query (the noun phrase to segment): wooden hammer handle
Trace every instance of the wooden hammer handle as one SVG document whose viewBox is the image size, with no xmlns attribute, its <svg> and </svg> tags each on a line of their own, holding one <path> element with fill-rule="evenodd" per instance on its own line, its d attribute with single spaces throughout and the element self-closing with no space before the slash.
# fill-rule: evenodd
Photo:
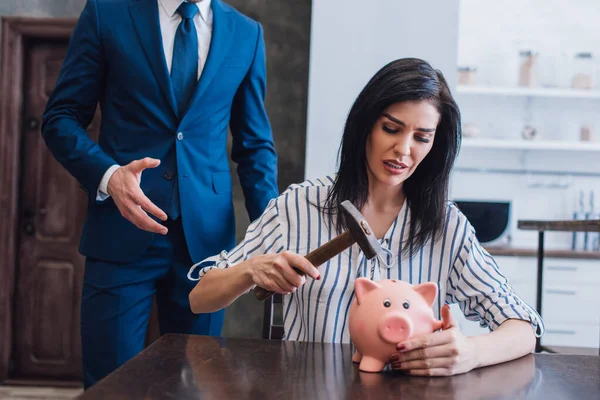
<svg viewBox="0 0 600 400">
<path fill-rule="evenodd" d="M 304 257 L 317 268 L 356 242 L 349 231 L 347 231 L 326 243 L 309 253 L 309 254 Z M 259 300 L 265 300 L 275 293 L 257 286 L 254 290 L 255 297 Z M 294 267 L 294 270 L 300 275 L 304 275 L 304 272 Z"/>
</svg>

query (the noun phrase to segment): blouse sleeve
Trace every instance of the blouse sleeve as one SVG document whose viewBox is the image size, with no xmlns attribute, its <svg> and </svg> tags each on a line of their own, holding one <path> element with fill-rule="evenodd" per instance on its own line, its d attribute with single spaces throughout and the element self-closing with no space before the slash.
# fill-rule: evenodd
<svg viewBox="0 0 600 400">
<path fill-rule="evenodd" d="M 252 256 L 273 253 L 280 253 L 283 249 L 282 232 L 278 206 L 278 198 L 271 200 L 267 207 L 261 216 L 250 224 L 246 232 L 244 239 L 234 248 L 229 252 L 223 250 L 220 254 L 209 257 L 192 266 L 188 273 L 188 279 L 195 281 L 199 281 L 207 272 L 214 268 L 228 268 L 247 260 Z"/>
<path fill-rule="evenodd" d="M 476 238 L 474 229 L 469 224 L 468 231 L 448 278 L 447 301 L 458 304 L 467 319 L 480 322 L 491 330 L 495 329 L 508 319 L 517 319 L 527 321 L 531 324 L 537 338 L 545 332 L 544 324 L 539 314 L 516 294 L 492 257 L 480 244 Z"/>
</svg>

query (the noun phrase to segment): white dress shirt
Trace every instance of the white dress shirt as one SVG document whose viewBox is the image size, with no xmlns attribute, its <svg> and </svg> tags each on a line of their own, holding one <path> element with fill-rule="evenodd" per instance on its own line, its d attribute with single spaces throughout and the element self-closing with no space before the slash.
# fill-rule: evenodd
<svg viewBox="0 0 600 400">
<path fill-rule="evenodd" d="M 166 63 L 169 73 L 171 70 L 174 42 L 177 29 L 182 19 L 180 15 L 176 12 L 183 0 L 158 0 L 158 9 L 163 48 Z M 213 15 L 211 5 L 211 0 L 202 0 L 196 3 L 199 11 L 194 18 L 194 23 L 197 31 L 199 48 L 198 55 L 198 78 L 200 77 L 208 55 L 212 35 Z M 108 182 L 113 174 L 120 166 L 118 165 L 112 165 L 105 173 L 99 185 L 96 200 L 102 201 L 108 198 L 107 188 Z"/>
<path fill-rule="evenodd" d="M 435 315 L 440 319 L 440 310 L 445 303 L 457 303 L 468 320 L 477 321 L 493 330 L 508 319 L 519 319 L 529 322 L 539 338 L 546 328 L 539 314 L 516 294 L 491 255 L 479 244 L 474 229 L 462 212 L 452 203 L 448 204 L 446 220 L 442 237 L 437 241 L 429 240 L 419 249 L 402 250 L 409 237 L 410 209 L 406 200 L 394 223 L 380 240 L 383 252 L 379 257 L 368 260 L 358 245 L 354 245 L 319 267 L 322 280 L 309 279 L 297 291 L 284 297 L 284 314 L 285 340 L 350 343 L 347 315 L 354 295 L 354 282 L 359 277 L 366 277 L 373 280 L 396 279 L 415 284 L 432 281 L 438 285 L 438 295 L 432 307 Z M 328 219 L 314 204 L 322 204 L 332 187 L 335 176 L 328 176 L 323 178 L 292 185 L 276 199 L 271 200 L 263 214 L 248 227 L 244 240 L 230 251 L 206 259 L 191 268 L 187 277 L 192 280 L 200 280 L 210 269 L 231 267 L 256 255 L 292 250 L 303 256 L 336 236 L 335 227 L 330 225 Z"/>
</svg>

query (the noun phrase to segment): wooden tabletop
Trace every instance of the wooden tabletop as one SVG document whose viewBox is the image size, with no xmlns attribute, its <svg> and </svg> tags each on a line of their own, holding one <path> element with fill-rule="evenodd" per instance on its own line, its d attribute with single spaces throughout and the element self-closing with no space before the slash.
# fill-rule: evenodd
<svg viewBox="0 0 600 400">
<path fill-rule="evenodd" d="M 391 398 L 414 399 L 459 399 L 463 400 L 482 399 L 600 399 L 600 356 L 542 354 L 528 355 L 512 362 L 475 370 L 468 373 L 451 377 L 409 377 L 398 372 L 362 373 L 351 360 L 352 352 L 350 345 L 245 339 L 231 339 L 169 334 L 162 337 L 137 356 L 84 393 L 79 399 L 257 399 L 261 400 L 278 399 L 382 399 Z"/>
<path fill-rule="evenodd" d="M 518 228 L 524 230 L 549 231 L 567 231 L 572 232 L 576 231 L 583 232 L 600 232 L 600 220 L 518 220 Z"/>
<path fill-rule="evenodd" d="M 600 251 L 570 250 L 562 250 L 544 249 L 544 257 L 558 258 L 581 259 L 600 260 Z M 538 253 L 538 250 L 534 248 L 519 248 L 504 246 L 503 247 L 497 246 L 485 246 L 486 251 L 495 256 L 509 256 L 532 257 L 537 257 Z"/>
</svg>

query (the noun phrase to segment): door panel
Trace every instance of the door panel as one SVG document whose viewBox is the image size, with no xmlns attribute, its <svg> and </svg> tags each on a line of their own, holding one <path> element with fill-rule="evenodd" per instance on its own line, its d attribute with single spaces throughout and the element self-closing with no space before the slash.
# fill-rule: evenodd
<svg viewBox="0 0 600 400">
<path fill-rule="evenodd" d="M 57 79 L 66 50 L 67 42 L 40 41 L 29 46 L 26 58 L 24 105 L 25 115 L 21 160 L 20 227 L 18 234 L 18 257 L 16 291 L 13 359 L 14 363 L 13 378 L 36 378 L 81 379 L 80 315 L 81 289 L 84 269 L 84 257 L 78 253 L 79 239 L 85 217 L 87 199 L 77 182 L 51 155 L 40 133 L 41 118 L 45 105 Z M 98 130 L 94 122 L 89 130 L 96 139 Z"/>
</svg>

